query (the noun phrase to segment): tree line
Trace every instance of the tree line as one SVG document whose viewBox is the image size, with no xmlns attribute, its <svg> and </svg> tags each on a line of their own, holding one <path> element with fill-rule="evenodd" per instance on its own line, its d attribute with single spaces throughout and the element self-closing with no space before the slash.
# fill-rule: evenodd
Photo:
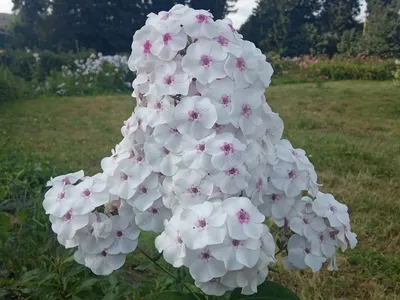
<svg viewBox="0 0 400 300">
<path fill-rule="evenodd" d="M 400 55 L 400 0 L 367 0 L 368 9 L 365 22 L 359 19 L 360 11 L 360 0 L 258 0 L 257 6 L 250 17 L 240 29 L 245 38 L 253 42 L 264 51 L 272 51 L 282 56 L 294 56 L 304 54 L 323 53 L 332 56 L 337 53 L 342 53 L 350 55 L 361 54 L 394 57 Z"/>
<path fill-rule="evenodd" d="M 7 41 L 7 46 L 13 48 L 45 49 L 57 52 L 74 51 L 85 49 L 92 49 L 108 54 L 112 54 L 120 52 L 129 52 L 133 33 L 144 25 L 148 14 L 152 12 L 167 11 L 176 4 L 186 4 L 196 9 L 206 9 L 211 11 L 216 18 L 222 18 L 227 14 L 232 11 L 237 0 L 13 0 L 13 9 L 17 14 L 16 22 L 10 26 L 9 30 L 12 35 Z"/>
<path fill-rule="evenodd" d="M 368 10 L 365 23 L 359 19 L 360 11 L 360 0 L 258 0 L 256 8 L 240 29 L 245 38 L 253 42 L 265 52 L 273 52 L 280 56 L 292 56 L 321 53 L 332 56 L 338 53 L 353 55 L 360 53 L 385 57 L 400 57 L 400 0 L 367 0 Z M 142 27 L 149 13 L 169 10 L 175 3 L 186 4 L 196 9 L 209 9 L 217 20 L 234 11 L 235 3 L 239 0 L 13 0 L 14 10 L 17 14 L 17 19 L 8 29 L 9 35 L 5 36 L 7 46 L 13 48 L 45 49 L 57 52 L 76 51 L 91 49 L 109 54 L 130 51 L 130 42 L 135 31 Z"/>
</svg>

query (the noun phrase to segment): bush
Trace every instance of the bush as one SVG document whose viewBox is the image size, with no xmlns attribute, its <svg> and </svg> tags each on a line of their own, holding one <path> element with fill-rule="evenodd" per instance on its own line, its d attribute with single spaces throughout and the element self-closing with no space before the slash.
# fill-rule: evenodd
<svg viewBox="0 0 400 300">
<path fill-rule="evenodd" d="M 0 103 L 4 103 L 10 101 L 15 100 L 26 97 L 30 92 L 28 88 L 27 84 L 23 79 L 12 74 L 9 69 L 2 66 L 0 66 Z"/>
</svg>

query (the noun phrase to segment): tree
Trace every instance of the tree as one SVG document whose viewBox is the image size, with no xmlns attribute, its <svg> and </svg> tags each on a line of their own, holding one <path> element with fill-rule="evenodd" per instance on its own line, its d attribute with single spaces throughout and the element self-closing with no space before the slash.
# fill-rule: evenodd
<svg viewBox="0 0 400 300">
<path fill-rule="evenodd" d="M 367 20 L 367 24 L 364 36 L 362 40 L 362 44 L 364 49 L 367 54 L 372 55 L 391 57 L 398 57 L 400 53 L 400 0 L 386 1 L 375 1 L 377 0 L 368 2 L 368 8 L 369 14 Z"/>
<path fill-rule="evenodd" d="M 307 35 L 309 25 L 316 23 L 316 13 L 320 8 L 320 0 L 288 0 L 284 1 L 280 0 L 259 0 L 251 16 L 240 29 L 245 38 L 253 42 L 260 47 L 264 51 L 273 51 L 284 56 L 288 55 L 291 56 L 310 52 L 310 45 Z"/>
<path fill-rule="evenodd" d="M 235 3 L 239 0 L 187 0 L 187 4 L 191 7 L 195 9 L 199 9 L 210 10 L 210 11 L 213 15 L 215 19 L 222 19 L 228 14 L 232 12 L 235 12 L 234 7 Z"/>
</svg>

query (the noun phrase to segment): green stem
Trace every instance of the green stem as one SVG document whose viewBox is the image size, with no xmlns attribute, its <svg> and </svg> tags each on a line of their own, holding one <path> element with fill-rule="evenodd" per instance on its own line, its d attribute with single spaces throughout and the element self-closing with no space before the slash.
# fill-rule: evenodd
<svg viewBox="0 0 400 300">
<path fill-rule="evenodd" d="M 194 292 L 192 290 L 186 283 L 182 281 L 169 271 L 158 263 L 155 260 L 139 247 L 137 247 L 138 250 L 155 265 L 163 271 L 173 278 L 178 282 L 182 283 L 185 288 L 198 300 L 201 300 L 201 298 Z"/>
</svg>

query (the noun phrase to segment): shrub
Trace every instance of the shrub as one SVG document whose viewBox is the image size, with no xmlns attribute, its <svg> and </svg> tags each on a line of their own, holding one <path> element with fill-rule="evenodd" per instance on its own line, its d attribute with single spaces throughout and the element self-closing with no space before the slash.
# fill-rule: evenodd
<svg viewBox="0 0 400 300">
<path fill-rule="evenodd" d="M 27 87 L 27 83 L 21 78 L 12 74 L 7 67 L 0 66 L 0 103 L 2 103 L 22 98 L 29 94 L 29 90 Z"/>
<path fill-rule="evenodd" d="M 396 71 L 394 71 L 394 80 L 395 84 L 400 84 L 400 60 L 396 60 L 395 62 L 396 66 Z"/>
</svg>

